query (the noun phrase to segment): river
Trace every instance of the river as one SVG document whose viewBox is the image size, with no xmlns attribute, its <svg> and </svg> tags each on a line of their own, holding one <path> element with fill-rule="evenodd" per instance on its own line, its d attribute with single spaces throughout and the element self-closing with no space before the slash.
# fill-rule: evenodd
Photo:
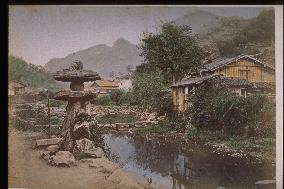
<svg viewBox="0 0 284 189">
<path fill-rule="evenodd" d="M 207 189 L 222 188 L 239 189 L 254 188 L 254 183 L 259 180 L 270 179 L 275 175 L 275 167 L 263 164 L 256 164 L 248 159 L 237 159 L 221 154 L 214 153 L 207 149 L 197 146 L 189 148 L 179 145 L 172 140 L 168 140 L 154 137 L 149 138 L 125 133 L 109 133 L 102 135 L 102 146 L 105 150 L 108 157 L 112 160 L 120 165 L 123 169 L 134 172 L 141 177 L 145 177 L 151 184 L 152 188 L 171 189 Z"/>
</svg>

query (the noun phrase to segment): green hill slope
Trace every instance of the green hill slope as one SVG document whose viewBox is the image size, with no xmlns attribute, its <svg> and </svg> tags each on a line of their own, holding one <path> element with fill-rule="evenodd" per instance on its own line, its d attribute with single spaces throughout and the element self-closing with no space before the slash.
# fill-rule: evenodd
<svg viewBox="0 0 284 189">
<path fill-rule="evenodd" d="M 274 10 L 263 10 L 256 18 L 246 19 L 238 17 L 221 17 L 215 25 L 209 27 L 207 31 L 199 35 L 203 46 L 207 47 L 208 51 L 208 57 L 214 58 L 219 57 L 232 57 L 241 54 L 247 54 L 254 55 L 261 60 L 266 62 L 272 65 L 275 65 L 275 52 L 274 48 L 275 36 L 274 25 L 275 27 L 274 18 Z"/>
<path fill-rule="evenodd" d="M 31 87 L 36 88 L 46 88 L 53 92 L 57 91 L 61 88 L 60 87 L 53 78 L 50 74 L 50 73 L 45 70 L 42 66 L 38 66 L 31 64 L 29 64 L 22 59 L 11 55 L 8 60 L 9 62 L 8 66 L 9 72 L 9 80 L 14 80 L 19 81 Z"/>
</svg>

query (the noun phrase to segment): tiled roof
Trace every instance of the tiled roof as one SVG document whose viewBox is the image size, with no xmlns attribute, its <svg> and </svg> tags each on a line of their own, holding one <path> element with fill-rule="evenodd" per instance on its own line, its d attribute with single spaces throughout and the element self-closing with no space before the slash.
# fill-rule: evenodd
<svg viewBox="0 0 284 189">
<path fill-rule="evenodd" d="M 248 81 L 247 80 L 235 77 L 223 77 L 220 79 L 220 83 L 222 86 L 231 87 L 251 87 L 254 85 Z"/>
<path fill-rule="evenodd" d="M 242 55 L 232 58 L 219 58 L 214 60 L 210 63 L 205 65 L 204 68 L 207 69 L 211 70 L 215 70 L 219 68 L 229 64 L 240 59 L 245 59 L 247 58 L 252 60 L 253 61 L 263 65 L 266 67 L 268 67 L 274 70 L 275 70 L 275 68 L 268 64 L 262 62 L 256 59 L 251 56 L 247 55 Z"/>
<path fill-rule="evenodd" d="M 254 84 L 253 82 L 254 88 L 263 89 L 268 89 L 275 90 L 275 82 L 255 82 Z"/>
<path fill-rule="evenodd" d="M 182 79 L 181 81 L 176 83 L 173 85 L 172 86 L 172 87 L 185 86 L 195 84 L 199 84 L 207 80 L 219 77 L 221 75 L 219 74 L 211 74 L 213 75 L 199 76 L 187 78 Z"/>
</svg>

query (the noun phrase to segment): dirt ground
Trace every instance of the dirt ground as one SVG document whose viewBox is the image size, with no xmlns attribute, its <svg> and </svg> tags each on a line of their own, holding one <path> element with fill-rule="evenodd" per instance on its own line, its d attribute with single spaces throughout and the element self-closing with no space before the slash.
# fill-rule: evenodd
<svg viewBox="0 0 284 189">
<path fill-rule="evenodd" d="M 100 169 L 90 168 L 87 163 L 78 163 L 78 165 L 74 167 L 66 168 L 51 167 L 43 160 L 39 158 L 42 150 L 32 148 L 32 143 L 35 139 L 44 137 L 42 134 L 33 132 L 23 132 L 10 127 L 9 130 L 9 152 L 8 161 L 9 165 L 8 172 L 9 177 L 8 182 L 9 188 L 26 188 L 49 189 L 110 189 L 117 189 L 121 188 L 125 189 L 146 188 L 146 183 L 136 176 L 119 169 L 110 174 L 100 172 Z"/>
</svg>

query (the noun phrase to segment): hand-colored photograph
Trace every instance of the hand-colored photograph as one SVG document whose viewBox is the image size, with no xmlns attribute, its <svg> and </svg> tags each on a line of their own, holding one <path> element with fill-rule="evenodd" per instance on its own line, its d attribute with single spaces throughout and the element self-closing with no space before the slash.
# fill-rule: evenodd
<svg viewBox="0 0 284 189">
<path fill-rule="evenodd" d="M 9 14 L 8 97 L 9 101 L 8 154 L 8 188 L 65 189 L 275 189 L 281 186 L 282 180 L 278 180 L 276 170 L 279 165 L 277 160 L 278 148 L 283 143 L 278 143 L 277 127 L 282 125 L 277 124 L 277 109 L 281 104 L 278 100 L 279 95 L 283 97 L 283 92 L 278 92 L 279 82 L 283 84 L 283 77 L 275 77 L 282 74 L 283 69 L 283 54 L 277 59 L 279 53 L 277 33 L 281 33 L 283 41 L 283 28 L 278 28 L 277 19 L 283 22 L 283 6 L 160 6 L 38 5 L 9 5 Z"/>
</svg>

